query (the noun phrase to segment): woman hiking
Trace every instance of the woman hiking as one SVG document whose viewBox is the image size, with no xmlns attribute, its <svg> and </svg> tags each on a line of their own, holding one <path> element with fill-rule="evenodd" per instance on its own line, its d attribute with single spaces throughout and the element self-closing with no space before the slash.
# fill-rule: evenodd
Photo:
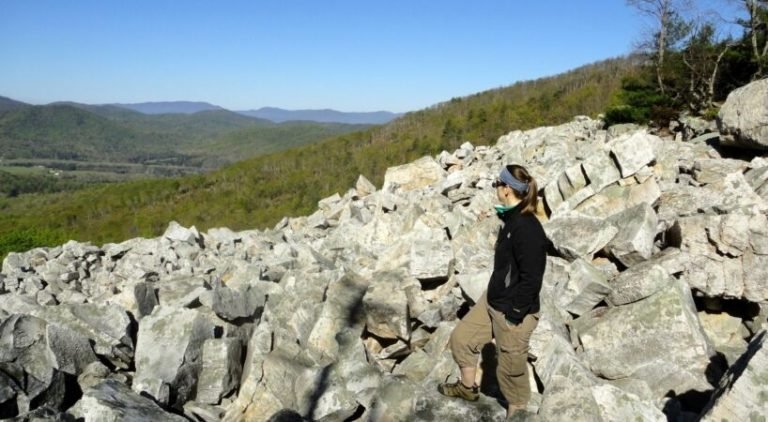
<svg viewBox="0 0 768 422">
<path fill-rule="evenodd" d="M 537 325 L 539 316 L 539 295 L 546 264 L 546 255 L 550 243 L 539 221 L 535 215 L 537 207 L 537 183 L 524 167 L 517 165 L 509 165 L 502 169 L 498 178 L 492 185 L 501 204 L 496 206 L 496 211 L 503 224 L 499 231 L 495 247 L 493 271 L 486 291 L 453 330 L 450 341 L 450 346 L 454 359 L 460 368 L 461 378 L 454 383 L 439 384 L 438 391 L 444 395 L 474 401 L 479 400 L 479 389 L 475 379 L 479 355 L 484 345 L 495 339 L 498 365 L 496 373 L 501 392 L 508 403 L 507 416 L 526 411 L 530 396 L 529 374 L 527 363 L 530 336 Z"/>
</svg>

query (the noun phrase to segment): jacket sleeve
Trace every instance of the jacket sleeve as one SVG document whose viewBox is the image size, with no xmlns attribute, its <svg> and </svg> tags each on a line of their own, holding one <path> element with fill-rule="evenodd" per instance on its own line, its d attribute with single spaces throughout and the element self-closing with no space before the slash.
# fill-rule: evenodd
<svg viewBox="0 0 768 422">
<path fill-rule="evenodd" d="M 512 302 L 510 310 L 510 316 L 516 319 L 524 318 L 532 304 L 537 300 L 541 287 L 546 264 L 547 249 L 549 242 L 539 224 L 521 224 L 514 235 L 514 243 L 513 254 L 518 270 L 519 277 L 518 282 L 518 288 Z"/>
</svg>

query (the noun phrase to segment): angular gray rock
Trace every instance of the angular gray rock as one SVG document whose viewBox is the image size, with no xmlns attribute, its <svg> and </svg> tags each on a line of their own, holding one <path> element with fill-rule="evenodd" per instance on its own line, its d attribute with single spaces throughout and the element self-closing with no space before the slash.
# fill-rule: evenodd
<svg viewBox="0 0 768 422">
<path fill-rule="evenodd" d="M 406 293 L 402 290 L 400 281 L 402 276 L 395 273 L 378 273 L 375 277 L 377 283 L 372 283 L 363 298 L 363 304 L 366 317 L 366 326 L 368 331 L 380 337 L 388 339 L 408 339 L 410 332 L 408 305 L 408 299 Z"/>
<path fill-rule="evenodd" d="M 356 184 L 355 188 L 359 196 L 362 197 L 368 196 L 376 191 L 376 187 L 366 178 L 362 175 L 359 175 Z"/>
<path fill-rule="evenodd" d="M 589 155 L 581 165 L 589 181 L 589 185 L 598 193 L 603 188 L 616 182 L 622 178 L 621 173 L 616 166 L 616 162 L 606 153 Z"/>
<path fill-rule="evenodd" d="M 711 342 L 715 350 L 724 356 L 730 366 L 747 350 L 747 342 L 743 339 L 745 329 L 740 318 L 732 316 L 725 312 L 714 312 L 700 311 L 698 315 L 704 330 Z"/>
<path fill-rule="evenodd" d="M 613 216 L 610 221 L 619 229 L 617 234 L 608 244 L 606 248 L 614 257 L 627 267 L 646 261 L 652 256 L 658 222 L 657 215 L 648 203 L 642 203 Z"/>
<path fill-rule="evenodd" d="M 319 363 L 329 363 L 337 360 L 340 349 L 338 334 L 346 327 L 354 327 L 361 332 L 365 322 L 365 318 L 360 311 L 363 305 L 363 298 L 370 284 L 370 280 L 365 279 L 351 272 L 347 272 L 339 278 L 330 282 L 326 294 L 327 298 L 309 335 L 306 343 L 309 355 Z"/>
<path fill-rule="evenodd" d="M 573 209 L 578 213 L 599 219 L 604 219 L 623 211 L 643 203 L 653 206 L 660 197 L 662 193 L 658 184 L 655 178 L 650 178 L 642 183 L 624 186 L 616 184 L 608 186 L 596 194 L 587 198 Z"/>
<path fill-rule="evenodd" d="M 184 406 L 184 413 L 187 418 L 194 421 L 209 422 L 220 422 L 226 410 L 221 407 L 197 402 L 187 402 Z"/>
<path fill-rule="evenodd" d="M 492 273 L 490 270 L 483 270 L 478 272 L 472 272 L 465 274 L 460 274 L 456 275 L 456 279 L 464 294 L 471 299 L 473 303 L 477 302 L 486 290 Z"/>
<path fill-rule="evenodd" d="M 570 216 L 551 220 L 543 225 L 549 238 L 560 253 L 570 260 L 574 260 L 581 257 L 590 259 L 594 253 L 600 250 L 608 244 L 618 232 L 617 228 L 611 224 L 607 224 L 601 219 L 578 216 Z"/>
<path fill-rule="evenodd" d="M 765 417 L 765 410 L 768 406 L 768 396 L 765 392 L 768 375 L 768 349 L 765 345 L 767 332 L 763 331 L 756 335 L 750 343 L 747 351 L 728 371 L 723 377 L 710 402 L 702 415 L 701 421 L 714 421 L 731 420 L 736 421 L 759 420 Z"/>
<path fill-rule="evenodd" d="M 194 310 L 182 308 L 171 308 L 159 305 L 152 314 L 143 318 L 139 327 L 135 358 L 136 371 L 132 387 L 137 393 L 145 393 L 161 402 L 168 399 L 170 393 L 176 400 L 168 405 L 181 409 L 183 404 L 194 396 L 200 370 L 203 362 L 202 355 L 203 344 L 206 340 L 214 337 L 214 325 L 211 320 Z"/>
<path fill-rule="evenodd" d="M 221 338 L 219 339 L 208 339 L 203 343 L 202 354 L 202 365 L 200 374 L 197 384 L 196 401 L 205 404 L 219 404 L 222 398 L 230 394 L 238 387 L 242 371 L 241 359 L 242 353 L 242 344 L 238 338 Z"/>
<path fill-rule="evenodd" d="M 591 387 L 591 392 L 597 405 L 601 419 L 605 421 L 633 420 L 652 421 L 668 421 L 667 416 L 659 409 L 655 405 L 654 401 L 650 400 L 644 400 L 634 394 L 626 392 L 621 389 L 607 384 Z"/>
<path fill-rule="evenodd" d="M 248 287 L 241 289 L 234 289 L 224 286 L 216 286 L 211 292 L 211 307 L 217 316 L 227 321 L 234 321 L 243 318 L 250 318 L 258 315 L 258 312 L 263 309 L 266 299 L 264 293 L 254 288 Z"/>
<path fill-rule="evenodd" d="M 709 194 L 708 197 L 713 199 L 711 203 L 704 207 L 704 211 L 711 211 L 718 214 L 731 213 L 740 213 L 753 214 L 764 213 L 768 211 L 768 204 L 754 190 L 741 172 L 735 172 L 727 175 L 722 179 L 706 186 L 704 189 Z"/>
<path fill-rule="evenodd" d="M 647 394 L 650 390 L 650 396 L 644 398 L 658 401 L 666 398 L 678 400 L 677 396 L 686 394 L 706 396 L 712 389 L 712 385 L 708 381 L 706 375 L 699 370 L 692 370 L 670 361 L 662 355 L 639 368 L 628 378 L 623 378 L 624 381 L 637 382 L 644 387 L 645 393 L 637 391 L 638 394 Z M 715 374 L 717 370 L 713 368 Z"/>
<path fill-rule="evenodd" d="M 720 109 L 717 119 L 718 128 L 721 134 L 721 142 L 727 144 L 746 148 L 759 149 L 763 150 L 768 149 L 768 79 L 761 79 L 736 89 L 731 92 Z"/>
<path fill-rule="evenodd" d="M 655 159 L 654 144 L 661 141 L 658 137 L 641 132 L 637 132 L 628 136 L 622 136 L 611 142 L 611 152 L 617 161 L 622 177 L 626 178 L 634 174 L 643 167 L 651 162 Z"/>
<path fill-rule="evenodd" d="M 742 160 L 717 158 L 719 159 L 708 158 L 696 160 L 693 167 L 693 174 L 696 181 L 703 184 L 715 183 L 723 179 L 729 174 L 736 172 L 743 172 L 747 167 L 749 163 Z"/>
<path fill-rule="evenodd" d="M 134 295 L 137 308 L 137 319 L 140 319 L 147 315 L 151 314 L 154 308 L 159 304 L 158 301 L 157 294 L 154 283 L 149 283 L 144 282 L 134 285 Z"/>
<path fill-rule="evenodd" d="M 451 244 L 445 235 L 444 231 L 433 232 L 434 236 L 430 236 L 430 239 L 417 239 L 411 244 L 409 269 L 410 275 L 420 280 L 434 280 L 438 279 L 445 280 L 450 276 L 453 268 L 454 259 Z"/>
<path fill-rule="evenodd" d="M 568 376 L 556 375 L 550 381 L 547 385 L 548 387 L 545 391 L 539 413 L 540 418 L 545 421 L 566 420 L 602 420 L 600 416 L 600 409 L 591 391 L 579 383 L 572 380 Z"/>
<path fill-rule="evenodd" d="M 555 304 L 560 308 L 577 315 L 581 315 L 587 312 L 604 300 L 607 295 L 611 292 L 611 288 L 607 283 L 607 279 L 604 273 L 583 259 L 579 258 L 572 263 L 569 271 L 568 280 L 555 287 L 553 292 Z"/>
<path fill-rule="evenodd" d="M 382 190 L 387 191 L 400 190 L 405 191 L 409 191 L 425 187 L 441 181 L 445 177 L 445 173 L 440 164 L 430 157 L 423 157 L 413 162 L 395 167 L 388 168 L 385 174 Z"/>
<path fill-rule="evenodd" d="M 98 361 L 93 361 L 84 368 L 77 378 L 78 384 L 83 391 L 100 383 L 109 376 L 111 372 L 110 369 Z"/>
<path fill-rule="evenodd" d="M 186 418 L 165 411 L 151 400 L 136 393 L 120 382 L 113 380 L 107 380 L 84 391 L 82 397 L 67 413 L 76 418 L 81 418 L 87 421 L 103 421 L 107 422 L 130 421 L 141 421 L 158 420 L 177 422 L 185 422 Z"/>
<path fill-rule="evenodd" d="M 616 379 L 631 376 L 635 371 L 658 357 L 676 364 L 685 369 L 703 374 L 713 353 L 712 349 L 698 320 L 689 288 L 681 282 L 675 280 L 663 289 L 647 299 L 610 309 L 592 325 L 577 334 L 584 348 L 584 357 L 595 374 L 608 379 Z M 620 332 L 632 334 L 628 336 L 617 336 Z"/>
<path fill-rule="evenodd" d="M 194 226 L 190 228 L 186 228 L 174 221 L 170 222 L 168 227 L 163 235 L 163 237 L 172 241 L 180 242 L 190 244 L 190 245 L 195 244 L 200 236 L 199 233 Z"/>
<path fill-rule="evenodd" d="M 675 229 L 682 250 L 690 256 L 682 278 L 692 287 L 711 297 L 743 298 L 756 302 L 764 302 L 768 297 L 768 283 L 766 269 L 767 261 L 765 251 L 765 242 L 768 229 L 765 223 L 768 219 L 762 214 L 747 215 L 739 214 L 728 214 L 720 216 L 699 215 L 678 219 Z"/>
<path fill-rule="evenodd" d="M 663 289 L 673 281 L 668 272 L 661 266 L 652 261 L 635 266 L 623 272 L 610 282 L 611 291 L 607 298 L 608 303 L 614 306 L 619 306 L 639 301 L 648 297 Z"/>
<path fill-rule="evenodd" d="M 97 360 L 88 340 L 67 327 L 50 324 L 39 318 L 30 315 L 16 314 L 5 319 L 0 325 L 0 372 L 12 377 L 14 381 L 4 377 L 0 382 L 7 381 L 0 388 L 3 397 L 0 402 L 7 402 L 16 398 L 16 407 L 22 414 L 31 410 L 30 405 L 57 408 L 63 404 L 66 397 L 66 385 L 65 374 L 75 377 L 84 371 L 89 364 Z"/>
<path fill-rule="evenodd" d="M 93 351 L 107 359 L 114 365 L 120 368 L 127 368 L 133 358 L 133 341 L 130 334 L 131 321 L 127 313 L 119 307 L 99 304 L 63 305 L 52 307 L 44 307 L 40 306 L 30 298 L 24 296 L 8 295 L 0 295 L 0 308 L 6 312 L 11 313 L 29 314 L 42 319 L 55 326 L 64 327 L 93 342 Z"/>
<path fill-rule="evenodd" d="M 481 395 L 481 400 L 476 403 L 470 403 L 441 396 L 435 391 L 426 390 L 415 383 L 403 377 L 391 377 L 379 389 L 380 393 L 370 410 L 368 420 L 467 420 L 504 421 L 506 412 L 490 397 Z"/>
</svg>

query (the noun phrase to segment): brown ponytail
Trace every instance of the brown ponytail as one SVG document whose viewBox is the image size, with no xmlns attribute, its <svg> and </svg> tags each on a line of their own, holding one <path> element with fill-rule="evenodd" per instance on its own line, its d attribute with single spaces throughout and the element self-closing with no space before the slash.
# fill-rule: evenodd
<svg viewBox="0 0 768 422">
<path fill-rule="evenodd" d="M 521 200 L 521 213 L 530 213 L 534 214 L 537 212 L 538 198 L 538 188 L 535 180 L 524 167 L 514 164 L 506 166 L 506 168 L 517 180 L 527 183 L 528 187 L 527 191 L 524 194 L 513 189 L 512 190 L 517 198 Z"/>
</svg>

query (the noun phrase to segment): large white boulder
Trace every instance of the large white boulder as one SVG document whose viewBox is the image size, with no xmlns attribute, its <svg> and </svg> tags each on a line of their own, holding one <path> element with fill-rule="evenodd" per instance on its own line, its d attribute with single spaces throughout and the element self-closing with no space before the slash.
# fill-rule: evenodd
<svg viewBox="0 0 768 422">
<path fill-rule="evenodd" d="M 751 83 L 732 91 L 719 111 L 717 121 L 721 136 L 721 142 L 747 148 L 768 149 L 768 79 L 763 79 Z"/>
</svg>

